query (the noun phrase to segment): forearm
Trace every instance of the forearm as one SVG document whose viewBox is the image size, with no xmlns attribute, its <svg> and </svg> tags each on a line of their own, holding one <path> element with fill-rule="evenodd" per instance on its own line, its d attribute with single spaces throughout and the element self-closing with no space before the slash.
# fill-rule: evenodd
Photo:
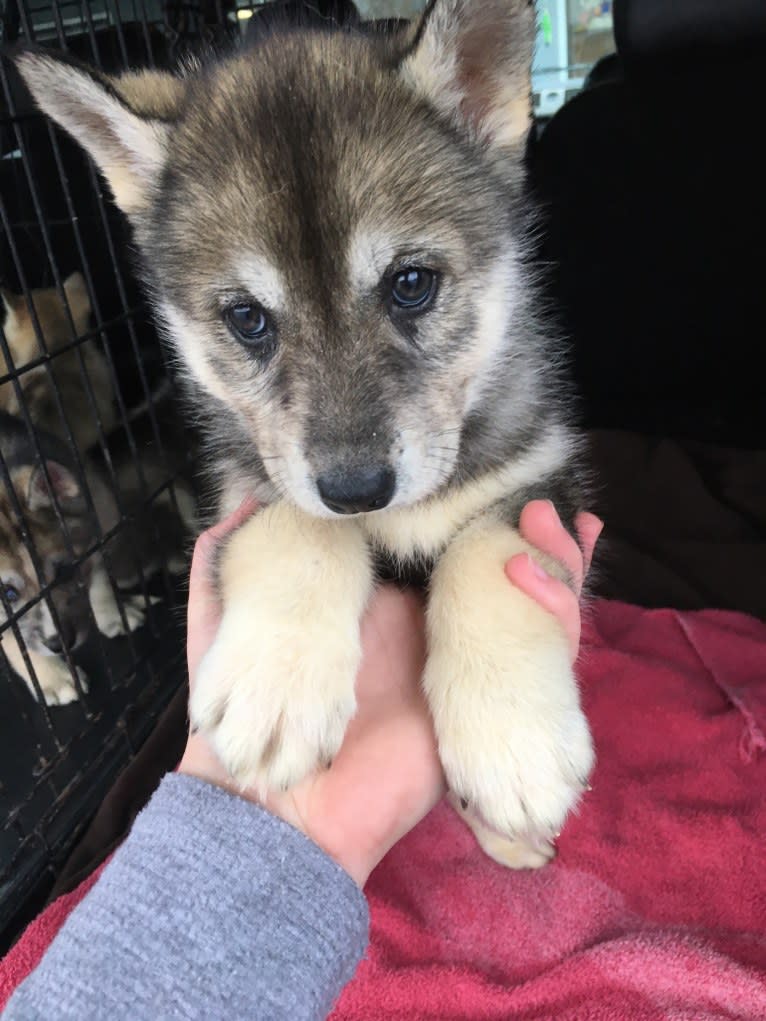
<svg viewBox="0 0 766 1021">
<path fill-rule="evenodd" d="M 39 966 L 10 1000 L 5 1017 L 10 1021 L 41 1019 L 151 1019 L 163 1018 L 292 1019 L 323 1019 L 346 982 L 351 978 L 366 945 L 367 907 L 360 890 L 343 870 L 299 832 L 250 803 L 193 778 L 171 774 L 164 781 L 89 895 L 74 911 Z"/>
</svg>

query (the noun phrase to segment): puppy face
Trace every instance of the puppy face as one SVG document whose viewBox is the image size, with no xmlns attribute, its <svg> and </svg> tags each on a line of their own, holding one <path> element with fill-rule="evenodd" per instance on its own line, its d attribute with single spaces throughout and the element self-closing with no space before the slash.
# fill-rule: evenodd
<svg viewBox="0 0 766 1021">
<path fill-rule="evenodd" d="M 524 314 L 519 264 L 518 180 L 526 127 L 533 17 L 526 1 L 447 0 L 431 5 L 422 23 L 400 38 L 384 41 L 338 32 L 284 31 L 263 39 L 256 48 L 180 78 L 128 77 L 113 81 L 37 54 L 20 58 L 20 68 L 41 105 L 90 148 L 136 227 L 157 309 L 192 384 L 232 412 L 220 442 L 268 488 L 314 514 L 354 513 L 416 503 L 459 475 L 461 442 L 471 416 L 512 359 L 511 326 Z"/>
</svg>

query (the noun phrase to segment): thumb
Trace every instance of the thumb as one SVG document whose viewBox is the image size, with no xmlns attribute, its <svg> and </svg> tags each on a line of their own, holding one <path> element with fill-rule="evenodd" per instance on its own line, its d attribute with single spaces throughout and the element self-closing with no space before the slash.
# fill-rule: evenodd
<svg viewBox="0 0 766 1021">
<path fill-rule="evenodd" d="M 218 629 L 222 610 L 215 582 L 216 563 L 223 541 L 246 521 L 257 510 L 258 504 L 254 498 L 249 497 L 231 514 L 222 521 L 202 533 L 197 540 L 194 551 L 189 580 L 189 597 L 187 615 L 187 659 L 190 682 L 193 683 L 199 663 L 212 642 Z"/>
</svg>

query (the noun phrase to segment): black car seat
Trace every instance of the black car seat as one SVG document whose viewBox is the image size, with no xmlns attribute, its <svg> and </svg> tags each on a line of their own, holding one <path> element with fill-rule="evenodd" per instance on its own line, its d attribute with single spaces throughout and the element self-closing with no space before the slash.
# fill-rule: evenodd
<svg viewBox="0 0 766 1021">
<path fill-rule="evenodd" d="M 761 147 L 766 101 L 766 1 L 754 0 L 614 0 L 614 19 L 619 65 L 564 106 L 530 145 L 531 181 L 542 208 L 543 226 L 539 258 L 571 346 L 587 425 L 636 429 L 751 446 L 766 440 L 766 169 Z"/>
<path fill-rule="evenodd" d="M 359 13 L 353 0 L 272 0 L 261 7 L 255 7 L 253 16 L 248 21 L 246 31 L 246 40 L 253 41 L 272 29 L 273 25 L 293 24 L 314 27 L 357 26 L 360 21 Z"/>
</svg>

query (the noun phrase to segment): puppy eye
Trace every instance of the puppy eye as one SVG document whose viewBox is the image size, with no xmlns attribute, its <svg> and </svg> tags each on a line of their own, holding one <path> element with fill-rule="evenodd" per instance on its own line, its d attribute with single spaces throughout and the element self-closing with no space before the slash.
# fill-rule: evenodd
<svg viewBox="0 0 766 1021">
<path fill-rule="evenodd" d="M 266 312 L 257 302 L 241 302 L 232 306 L 225 311 L 224 318 L 231 332 L 243 345 L 256 350 L 263 348 L 271 337 L 273 332 L 272 325 Z"/>
<path fill-rule="evenodd" d="M 391 296 L 394 304 L 401 309 L 408 311 L 420 311 L 426 308 L 432 301 L 436 292 L 437 275 L 434 271 L 422 267 L 413 266 L 402 269 L 390 278 Z"/>
<path fill-rule="evenodd" d="M 18 590 L 15 586 L 8 584 L 4 584 L 3 587 L 5 598 L 8 604 L 12 604 L 18 601 L 20 594 Z"/>
</svg>

